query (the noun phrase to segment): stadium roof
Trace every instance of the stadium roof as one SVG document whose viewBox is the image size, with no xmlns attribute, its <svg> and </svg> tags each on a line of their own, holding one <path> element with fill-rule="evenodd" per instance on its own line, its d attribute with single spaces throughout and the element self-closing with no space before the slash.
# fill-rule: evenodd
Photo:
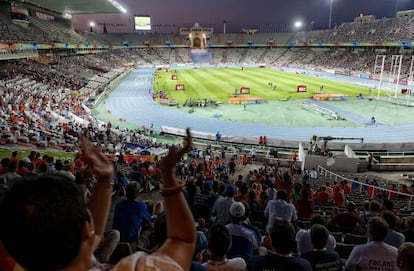
<svg viewBox="0 0 414 271">
<path fill-rule="evenodd" d="M 118 4 L 111 0 L 32 0 L 31 3 L 39 5 L 59 12 L 66 13 L 71 15 L 80 14 L 85 14 L 108 13 L 118 13 L 122 10 L 115 6 Z"/>
</svg>

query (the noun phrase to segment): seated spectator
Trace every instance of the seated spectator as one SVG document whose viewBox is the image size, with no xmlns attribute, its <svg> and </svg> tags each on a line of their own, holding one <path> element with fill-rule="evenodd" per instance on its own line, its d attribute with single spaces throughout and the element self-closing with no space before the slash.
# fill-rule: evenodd
<svg viewBox="0 0 414 271">
<path fill-rule="evenodd" d="M 311 231 L 308 229 L 300 229 L 296 234 L 297 250 L 298 254 L 301 255 L 314 249 L 313 245 L 311 241 Z M 329 233 L 328 239 L 325 245 L 323 246 L 329 251 L 334 251 L 336 246 L 336 242 L 335 238 L 331 235 Z M 316 225 L 321 225 L 325 226 L 325 221 L 323 216 L 319 215 L 314 215 L 311 220 L 311 226 Z"/>
<path fill-rule="evenodd" d="M 398 251 L 397 262 L 398 268 L 399 266 L 400 271 L 410 271 L 414 270 L 414 243 L 410 242 L 406 242 L 401 246 L 400 247 Z"/>
<path fill-rule="evenodd" d="M 228 252 L 228 258 L 241 257 L 246 260 L 250 259 L 253 255 L 253 251 L 258 250 L 259 244 L 256 237 L 254 232 L 250 229 L 242 225 L 242 221 L 244 220 L 245 216 L 245 208 L 243 203 L 238 202 L 234 202 L 231 206 L 229 212 L 232 222 L 226 225 L 227 230 L 228 229 L 232 239 L 232 244 L 230 249 Z"/>
<path fill-rule="evenodd" d="M 384 212 L 383 212 L 382 216 L 384 220 L 388 223 L 388 232 L 385 238 L 384 242 L 397 248 L 398 248 L 405 242 L 405 238 L 404 234 L 401 233 L 396 231 L 397 222 L 396 217 L 392 212 L 388 211 Z"/>
<path fill-rule="evenodd" d="M 245 260 L 243 258 L 237 257 L 229 259 L 225 256 L 232 246 L 232 238 L 226 226 L 220 224 L 216 224 L 211 227 L 209 232 L 207 249 L 208 255 L 208 261 L 202 265 L 206 267 L 207 271 L 221 270 L 238 271 L 243 271 L 247 269 Z"/>
<path fill-rule="evenodd" d="M 329 204 L 330 197 L 328 193 L 326 191 L 326 186 L 322 186 L 320 190 L 316 194 L 316 204 L 321 205 L 325 205 Z"/>
<path fill-rule="evenodd" d="M 296 257 L 293 254 L 296 245 L 294 237 L 295 233 L 295 229 L 291 223 L 283 220 L 275 219 L 275 220 L 270 229 L 271 242 L 273 251 L 274 252 L 267 255 L 261 256 L 254 256 L 247 262 L 248 270 L 279 270 L 312 271 L 312 266 L 308 261 L 302 258 Z"/>
<path fill-rule="evenodd" d="M 329 232 L 325 226 L 318 224 L 314 224 L 310 229 L 311 241 L 314 249 L 300 256 L 302 257 L 310 262 L 314 271 L 342 271 L 342 263 L 340 257 L 336 251 L 329 251 L 326 249 L 327 241 L 328 243 Z"/>
<path fill-rule="evenodd" d="M 120 241 L 130 243 L 133 250 L 137 249 L 137 246 L 141 247 L 145 247 L 145 242 L 140 238 L 141 232 L 145 225 L 149 225 L 151 221 L 151 216 L 145 203 L 139 200 L 139 195 L 140 187 L 139 183 L 135 181 L 131 181 L 127 186 L 126 191 L 126 199 L 118 203 L 115 208 L 114 214 L 113 225 L 113 229 L 120 231 Z"/>
<path fill-rule="evenodd" d="M 369 243 L 355 246 L 346 262 L 345 267 L 345 271 L 364 270 L 376 270 L 382 266 L 387 267 L 386 271 L 398 271 L 397 264 L 397 249 L 394 247 L 384 243 L 384 240 L 388 231 L 388 226 L 386 221 L 380 217 L 372 217 L 368 223 L 368 230 L 367 234 Z"/>
<path fill-rule="evenodd" d="M 328 228 L 332 231 L 341 231 L 345 233 L 348 233 L 353 232 L 357 224 L 358 220 L 358 216 L 355 212 L 356 207 L 355 203 L 351 202 L 349 202 L 346 209 L 343 213 L 339 213 L 334 216 L 328 224 Z"/>
<path fill-rule="evenodd" d="M 16 185 L 7 196 L 1 211 L 2 222 L 0 234 L 5 248 L 18 263 L 28 270 L 103 270 L 108 269 L 96 262 L 92 256 L 102 237 L 109 211 L 112 191 L 113 169 L 111 164 L 104 155 L 92 147 L 88 140 L 83 139 L 83 151 L 86 160 L 95 172 L 96 182 L 92 195 L 87 207 L 81 194 L 74 183 L 67 180 L 60 176 L 54 176 L 44 175 L 35 180 L 21 182 Z M 188 129 L 183 148 L 171 147 L 170 152 L 160 161 L 163 183 L 162 193 L 166 203 L 168 231 L 167 241 L 152 255 L 139 252 L 123 259 L 111 270 L 189 270 L 191 258 L 195 243 L 195 226 L 189 209 L 182 192 L 182 188 L 175 179 L 175 165 L 190 148 L 191 144 L 191 137 Z"/>
</svg>

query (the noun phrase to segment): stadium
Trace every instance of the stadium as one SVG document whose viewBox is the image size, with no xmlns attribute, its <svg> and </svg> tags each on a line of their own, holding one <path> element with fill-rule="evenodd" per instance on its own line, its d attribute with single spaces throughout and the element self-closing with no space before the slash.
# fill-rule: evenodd
<svg viewBox="0 0 414 271">
<path fill-rule="evenodd" d="M 18 1 L 0 0 L 0 149 L 2 185 L 0 200 L 9 189 L 6 181 L 11 172 L 21 176 L 32 171 L 34 175 L 60 170 L 74 180 L 88 175 L 79 156 L 80 134 L 86 135 L 97 149 L 106 155 L 117 167 L 111 215 L 119 195 L 128 195 L 127 184 L 136 181 L 143 187 L 137 190 L 150 200 L 162 201 L 155 191 L 160 188 L 159 161 L 167 153 L 171 144 L 180 144 L 190 127 L 194 146 L 177 166 L 177 173 L 187 185 L 188 202 L 195 221 L 202 217 L 211 227 L 213 212 L 209 209 L 206 214 L 196 210 L 197 200 L 207 200 L 198 195 L 208 186 L 215 195 L 226 194 L 228 185 L 233 187 L 233 197 L 248 204 L 255 199 L 264 206 L 273 199 L 273 187 L 299 199 L 302 192 L 311 193 L 312 209 L 304 215 L 302 206 L 297 205 L 296 229 L 311 229 L 311 215 L 323 215 L 337 243 L 336 250 L 345 264 L 353 247 L 367 241 L 365 233 L 369 221 L 355 223 L 354 227 L 332 224 L 332 218 L 338 213 L 347 213 L 351 201 L 358 218 L 372 211 L 370 205 L 391 201 L 393 210 L 398 216 L 398 231 L 412 241 L 413 224 L 414 156 L 414 121 L 412 117 L 414 102 L 414 10 L 397 10 L 393 17 L 377 19 L 372 15 L 360 15 L 333 28 L 323 29 L 245 29 L 234 33 L 226 32 L 226 20 L 222 30 L 194 22 L 190 25 L 151 25 L 151 15 L 134 15 L 134 33 L 115 33 L 107 30 L 119 26 L 111 23 L 90 23 L 88 31 L 75 30 L 72 16 L 83 14 L 98 14 L 127 12 L 120 4 L 113 0 L 85 1 Z M 154 245 L 125 241 L 121 233 L 121 241 L 112 247 L 111 254 L 100 261 L 114 264 L 136 250 L 153 251 Z M 253 224 L 262 238 L 268 234 L 265 218 L 256 219 Z M 332 190 L 327 203 L 317 202 L 317 195 L 328 187 Z M 86 194 L 93 192 L 94 182 L 92 177 L 81 186 Z M 244 258 L 250 271 L 249 260 L 233 246 L 229 251 L 230 255 Z M 105 229 L 112 230 L 111 216 Z M 189 192 L 189 182 L 195 191 Z M 217 211 L 213 218 L 221 219 Z M 256 195 L 249 199 L 250 191 Z"/>
</svg>

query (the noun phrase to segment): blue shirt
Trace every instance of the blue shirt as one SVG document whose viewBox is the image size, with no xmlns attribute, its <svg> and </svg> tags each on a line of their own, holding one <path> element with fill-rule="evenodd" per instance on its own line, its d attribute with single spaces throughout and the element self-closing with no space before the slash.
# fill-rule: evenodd
<svg viewBox="0 0 414 271">
<path fill-rule="evenodd" d="M 115 208 L 113 224 L 113 229 L 120 231 L 120 242 L 132 242 L 138 240 L 138 236 L 142 226 L 143 222 L 150 223 L 151 219 L 148 209 L 146 204 L 142 202 L 137 202 L 129 200 L 125 200 L 118 203 Z"/>
</svg>

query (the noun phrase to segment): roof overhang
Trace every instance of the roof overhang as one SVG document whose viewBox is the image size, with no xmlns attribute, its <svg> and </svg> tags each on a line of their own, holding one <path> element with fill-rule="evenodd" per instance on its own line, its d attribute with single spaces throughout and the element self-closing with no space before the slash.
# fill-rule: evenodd
<svg viewBox="0 0 414 271">
<path fill-rule="evenodd" d="M 115 0 L 53 0 L 31 0 L 25 2 L 31 3 L 35 5 L 39 5 L 55 11 L 72 15 L 83 14 L 89 14 L 112 13 L 118 13 L 122 12 L 123 7 L 118 4 Z"/>
</svg>

